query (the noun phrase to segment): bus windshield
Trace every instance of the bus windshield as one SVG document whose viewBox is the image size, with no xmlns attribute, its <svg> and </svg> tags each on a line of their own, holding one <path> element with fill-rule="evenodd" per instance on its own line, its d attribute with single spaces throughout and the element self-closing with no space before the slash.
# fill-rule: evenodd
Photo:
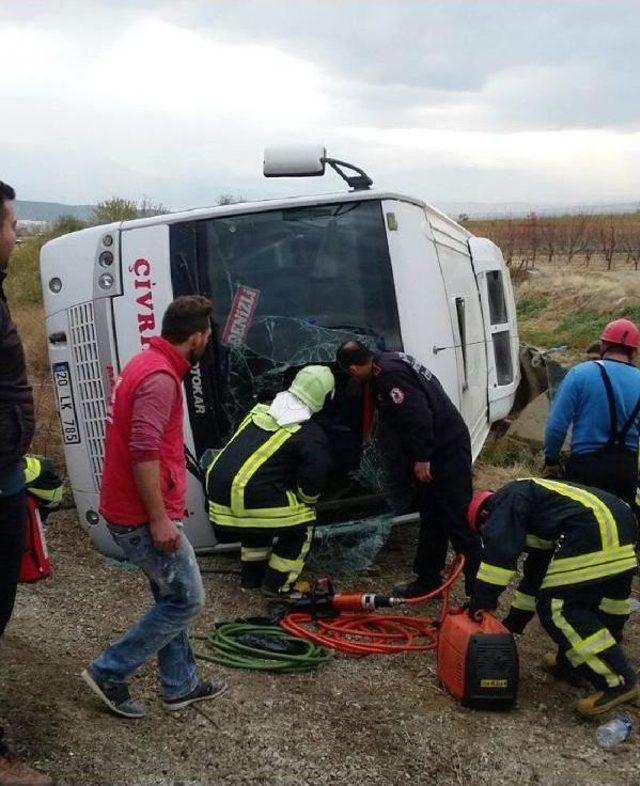
<svg viewBox="0 0 640 786">
<path fill-rule="evenodd" d="M 176 294 L 195 289 L 213 300 L 218 348 L 221 359 L 223 406 L 233 425 L 254 402 L 276 393 L 285 371 L 312 362 L 333 362 L 336 348 L 346 337 L 357 336 L 378 349 L 401 349 L 400 329 L 381 202 L 366 200 L 229 216 L 172 226 L 172 267 Z"/>
</svg>

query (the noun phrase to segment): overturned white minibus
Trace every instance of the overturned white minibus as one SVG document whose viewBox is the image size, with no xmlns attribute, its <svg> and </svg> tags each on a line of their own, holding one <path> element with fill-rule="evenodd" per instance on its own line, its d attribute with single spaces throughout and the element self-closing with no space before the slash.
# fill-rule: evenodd
<svg viewBox="0 0 640 786">
<path fill-rule="evenodd" d="M 46 243 L 40 256 L 50 362 L 56 390 L 69 477 L 81 521 L 96 547 L 108 555 L 118 552 L 96 509 L 103 462 L 106 403 L 121 367 L 159 331 L 164 308 L 179 294 L 202 293 L 214 303 L 214 335 L 210 351 L 185 382 L 185 451 L 190 472 L 185 530 L 197 551 L 211 550 L 217 544 L 206 514 L 198 463 L 207 450 L 221 447 L 244 413 L 257 401 L 269 400 L 305 363 L 333 363 L 336 349 L 345 338 L 356 337 L 379 349 L 406 351 L 432 370 L 468 422 L 475 459 L 493 422 L 509 414 L 519 381 L 518 342 L 513 291 L 501 252 L 490 240 L 476 237 L 437 210 L 414 197 L 372 189 L 369 178 L 355 167 L 327 158 L 323 149 L 266 151 L 266 176 L 317 175 L 329 164 L 349 182 L 350 192 L 226 205 L 89 228 Z M 347 377 L 337 371 L 338 393 L 326 416 L 336 454 L 336 472 L 319 508 L 319 521 L 334 523 L 366 518 L 386 505 L 368 452 L 362 460 L 361 413 Z"/>
</svg>

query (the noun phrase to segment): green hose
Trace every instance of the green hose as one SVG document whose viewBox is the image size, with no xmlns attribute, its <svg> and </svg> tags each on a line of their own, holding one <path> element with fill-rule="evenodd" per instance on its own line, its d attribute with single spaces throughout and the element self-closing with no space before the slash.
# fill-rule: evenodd
<svg viewBox="0 0 640 786">
<path fill-rule="evenodd" d="M 333 656 L 329 651 L 310 642 L 291 635 L 276 625 L 261 625 L 243 622 L 227 622 L 215 627 L 211 633 L 205 636 L 196 636 L 192 638 L 204 641 L 209 653 L 194 653 L 200 659 L 239 669 L 267 671 L 286 673 L 310 671 L 327 662 Z M 277 645 L 274 649 L 258 647 L 242 642 L 241 638 L 253 638 Z"/>
</svg>

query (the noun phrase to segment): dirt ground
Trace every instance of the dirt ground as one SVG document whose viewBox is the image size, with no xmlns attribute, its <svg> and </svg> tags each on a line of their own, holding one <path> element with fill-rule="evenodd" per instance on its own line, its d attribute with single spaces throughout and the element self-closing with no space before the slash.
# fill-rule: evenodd
<svg viewBox="0 0 640 786">
<path fill-rule="evenodd" d="M 122 632 L 148 602 L 143 577 L 135 570 L 125 570 L 91 549 L 71 510 L 53 516 L 47 532 L 56 572 L 51 580 L 20 588 L 15 616 L 0 647 L 0 715 L 18 752 L 62 784 L 401 784 L 564 784 L 568 783 L 637 784 L 640 779 L 640 750 L 636 738 L 607 754 L 594 743 L 595 725 L 577 720 L 572 708 L 578 692 L 558 685 L 536 665 L 549 643 L 535 620 L 519 643 L 521 663 L 520 695 L 517 709 L 501 714 L 464 710 L 437 687 L 433 653 L 357 658 L 338 657 L 315 674 L 275 675 L 227 670 L 203 662 L 202 676 L 221 675 L 230 682 L 230 691 L 218 701 L 171 716 L 163 711 L 156 692 L 155 664 L 148 664 L 132 684 L 133 694 L 148 703 L 148 718 L 131 722 L 110 716 L 78 678 L 80 670 L 99 649 Z M 263 601 L 239 594 L 236 575 L 206 575 L 208 602 L 199 626 L 203 632 L 216 620 L 261 612 Z M 414 528 L 397 529 L 376 564 L 375 576 L 354 577 L 351 587 L 385 590 L 407 570 L 415 537 Z M 640 658 L 638 643 L 640 620 L 632 617 L 626 635 L 628 651 L 636 663 Z M 203 567 L 235 568 L 235 557 L 202 558 Z M 639 718 L 635 708 L 630 712 L 637 729 Z M 434 614 L 433 604 L 422 613 Z"/>
</svg>

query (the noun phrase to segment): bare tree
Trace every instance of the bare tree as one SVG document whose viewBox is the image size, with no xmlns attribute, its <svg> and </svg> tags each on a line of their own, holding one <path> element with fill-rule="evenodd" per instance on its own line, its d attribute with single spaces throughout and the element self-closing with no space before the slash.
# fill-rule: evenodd
<svg viewBox="0 0 640 786">
<path fill-rule="evenodd" d="M 640 264 L 640 234 L 635 226 L 631 223 L 627 223 L 624 229 L 620 234 L 620 246 L 627 255 L 627 263 L 633 262 L 634 270 L 638 271 Z"/>
<path fill-rule="evenodd" d="M 600 249 L 604 257 L 607 267 L 605 268 L 609 271 L 613 269 L 613 260 L 617 247 L 618 239 L 615 225 L 612 218 L 607 225 L 603 223 L 600 227 L 599 231 Z"/>
<path fill-rule="evenodd" d="M 501 239 L 498 245 L 501 247 L 507 266 L 511 266 L 513 262 L 513 258 L 516 250 L 516 246 L 518 231 L 517 232 L 516 222 L 510 218 L 500 222 L 500 229 L 503 230 Z"/>
<path fill-rule="evenodd" d="M 159 215 L 163 215 L 172 212 L 163 203 L 154 201 L 146 195 L 137 203 L 138 217 L 149 217 Z"/>
<path fill-rule="evenodd" d="M 586 231 L 590 218 L 587 214 L 582 213 L 570 217 L 565 226 L 566 230 L 564 239 L 565 241 L 565 251 L 567 258 L 567 263 L 570 265 L 575 255 L 584 249 Z"/>
<path fill-rule="evenodd" d="M 541 231 L 542 247 L 544 248 L 547 255 L 547 261 L 551 263 L 556 253 L 558 237 L 556 222 L 552 218 L 547 218 L 541 222 Z"/>
<path fill-rule="evenodd" d="M 541 237 L 539 217 L 532 211 L 523 221 L 520 235 L 523 252 L 526 251 L 528 259 L 531 263 L 531 267 L 535 269 L 535 265 L 540 244 Z"/>
</svg>

